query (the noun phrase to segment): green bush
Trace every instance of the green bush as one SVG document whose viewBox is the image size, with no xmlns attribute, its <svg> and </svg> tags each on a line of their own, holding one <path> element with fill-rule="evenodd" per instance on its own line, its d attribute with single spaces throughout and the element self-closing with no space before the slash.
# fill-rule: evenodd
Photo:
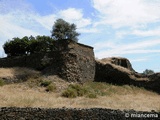
<svg viewBox="0 0 160 120">
<path fill-rule="evenodd" d="M 69 89 L 69 88 L 63 92 L 62 95 L 64 97 L 70 98 L 74 98 L 78 96 L 76 91 L 73 89 Z"/>
<path fill-rule="evenodd" d="M 82 86 L 78 84 L 72 84 L 68 86 L 68 87 L 62 94 L 63 97 L 72 98 L 73 98 L 85 95 L 87 92 L 87 90 Z"/>
<path fill-rule="evenodd" d="M 109 86 L 109 85 L 105 83 L 95 82 L 90 82 L 86 83 L 82 84 L 84 85 L 76 84 L 72 84 L 68 86 L 68 87 L 62 94 L 63 97 L 72 98 L 83 96 L 90 98 L 97 98 L 99 96 L 103 96 L 108 95 L 111 91 L 112 90 Z"/>
<path fill-rule="evenodd" d="M 47 92 L 54 92 L 56 89 L 56 85 L 52 83 L 53 84 L 48 85 L 46 89 Z"/>
<path fill-rule="evenodd" d="M 85 89 L 86 89 L 88 94 L 95 94 L 97 97 L 97 95 L 102 96 L 106 95 L 107 93 L 106 89 L 108 89 L 108 85 L 104 83 L 96 82 L 88 82 L 84 84 Z"/>
<path fill-rule="evenodd" d="M 97 98 L 97 95 L 94 93 L 90 93 L 86 96 L 89 98 Z"/>
<path fill-rule="evenodd" d="M 78 96 L 82 96 L 86 94 L 87 92 L 87 90 L 82 86 L 78 84 L 73 84 L 69 85 L 69 88 L 74 89 L 77 93 Z"/>
<path fill-rule="evenodd" d="M 6 85 L 5 84 L 4 80 L 0 79 L 0 86 Z"/>
<path fill-rule="evenodd" d="M 42 81 L 40 85 L 40 86 L 45 87 L 49 86 L 52 82 L 47 80 L 43 81 Z"/>
</svg>

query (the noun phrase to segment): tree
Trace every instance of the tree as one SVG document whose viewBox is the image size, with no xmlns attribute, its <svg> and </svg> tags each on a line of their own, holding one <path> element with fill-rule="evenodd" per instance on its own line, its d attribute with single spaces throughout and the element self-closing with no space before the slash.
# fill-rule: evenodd
<svg viewBox="0 0 160 120">
<path fill-rule="evenodd" d="M 54 43 L 55 41 L 51 38 L 48 36 L 36 36 L 36 38 L 32 37 L 30 37 L 30 41 L 29 48 L 31 54 L 37 52 L 46 52 L 53 51 L 55 47 L 54 48 Z"/>
<path fill-rule="evenodd" d="M 72 39 L 71 40 L 78 42 L 78 38 L 77 38 L 80 34 L 76 32 L 76 26 L 75 24 L 71 24 L 67 22 L 62 19 L 57 19 L 52 28 L 51 35 L 55 40 Z"/>
<path fill-rule="evenodd" d="M 27 54 L 28 42 L 28 37 L 24 36 L 26 37 L 24 37 L 21 39 L 17 37 L 18 38 L 14 38 L 11 40 L 6 42 L 3 46 L 4 50 L 8 57 L 9 56 L 17 56 Z"/>
<path fill-rule="evenodd" d="M 142 74 L 147 75 L 153 74 L 155 72 L 152 70 L 146 69 L 145 72 L 144 70 Z"/>
<path fill-rule="evenodd" d="M 39 52 L 46 52 L 53 51 L 55 48 L 54 44 L 55 40 L 48 36 L 40 36 L 34 37 L 32 36 L 28 37 L 26 36 L 22 38 L 21 39 L 17 37 L 18 38 L 13 38 L 13 39 L 6 42 L 3 46 L 4 50 L 8 57 L 13 56 L 18 56 L 27 55 Z"/>
</svg>

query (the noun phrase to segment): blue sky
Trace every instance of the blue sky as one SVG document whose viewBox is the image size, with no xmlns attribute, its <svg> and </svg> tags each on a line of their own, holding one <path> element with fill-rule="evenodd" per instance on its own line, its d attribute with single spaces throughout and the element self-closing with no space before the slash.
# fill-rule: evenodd
<svg viewBox="0 0 160 120">
<path fill-rule="evenodd" d="M 160 72 L 160 62 L 159 64 L 160 56 L 160 0 L 0 0 L 0 55 L 1 57 L 5 56 L 2 46 L 6 41 L 15 37 L 20 37 L 34 35 L 32 36 L 41 35 L 51 35 L 50 31 L 56 19 L 61 18 L 71 23 L 75 23 L 77 26 L 77 31 L 82 34 L 79 37 L 79 42 L 85 44 L 89 45 L 94 47 L 95 55 L 96 58 L 117 57 L 124 57 L 128 58 L 131 62 L 134 69 L 139 72 L 142 72 L 146 69 L 151 69 L 156 72 Z"/>
</svg>

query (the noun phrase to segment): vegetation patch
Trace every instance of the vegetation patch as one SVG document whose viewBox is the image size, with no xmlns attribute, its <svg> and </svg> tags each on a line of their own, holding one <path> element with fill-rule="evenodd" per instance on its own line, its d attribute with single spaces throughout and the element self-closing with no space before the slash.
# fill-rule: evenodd
<svg viewBox="0 0 160 120">
<path fill-rule="evenodd" d="M 77 84 L 73 84 L 69 85 L 67 89 L 63 92 L 62 91 L 62 95 L 63 97 L 72 98 L 84 96 L 90 98 L 97 98 L 97 96 L 102 96 L 106 95 L 106 91 L 107 85 L 106 85 L 103 83 L 91 82 L 87 82 L 89 83 L 84 83 L 83 85 Z"/>
<path fill-rule="evenodd" d="M 46 87 L 46 91 L 48 92 L 52 92 L 56 91 L 56 85 L 53 83 L 52 83 Z"/>
<path fill-rule="evenodd" d="M 5 84 L 4 80 L 0 79 L 0 86 L 6 85 Z"/>
<path fill-rule="evenodd" d="M 67 89 L 63 91 L 61 95 L 64 97 L 70 98 L 74 98 L 84 96 L 88 98 L 97 98 L 99 96 L 113 96 L 117 94 L 120 95 L 124 95 L 129 93 L 132 94 L 136 94 L 138 91 L 145 92 L 144 88 L 140 88 L 130 85 L 132 86 L 127 85 L 119 86 L 109 84 L 100 82 L 87 82 L 82 85 L 78 84 L 73 84 L 69 85 Z"/>
<path fill-rule="evenodd" d="M 65 97 L 69 98 L 73 98 L 85 95 L 87 92 L 87 90 L 82 86 L 78 84 L 70 84 L 67 89 L 63 92 L 62 91 L 62 96 Z"/>
<path fill-rule="evenodd" d="M 47 80 L 45 80 L 41 82 L 40 86 L 45 87 L 49 86 L 52 82 Z"/>
</svg>

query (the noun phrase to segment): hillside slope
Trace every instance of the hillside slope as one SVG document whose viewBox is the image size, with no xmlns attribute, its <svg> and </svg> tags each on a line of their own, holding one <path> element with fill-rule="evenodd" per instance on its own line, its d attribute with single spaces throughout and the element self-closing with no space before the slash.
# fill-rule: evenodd
<svg viewBox="0 0 160 120">
<path fill-rule="evenodd" d="M 62 93 L 66 90 L 70 84 L 79 84 L 77 83 L 72 83 L 66 82 L 58 77 L 59 76 L 50 76 L 40 75 L 39 71 L 34 71 L 34 75 L 37 73 L 36 77 L 31 75 L 27 72 L 23 72 L 22 71 L 27 70 L 21 68 L 21 72 L 21 74 L 16 74 L 16 76 L 21 75 L 21 76 L 25 76 L 25 73 L 29 76 L 25 78 L 25 82 L 10 84 L 5 85 L 0 87 L 0 106 L 3 107 L 34 107 L 55 108 L 59 108 L 63 107 L 72 108 L 101 108 L 122 109 L 120 110 L 127 109 L 131 109 L 145 111 L 149 111 L 154 110 L 159 111 L 160 109 L 160 95 L 156 93 L 146 90 L 145 89 L 127 85 L 120 85 L 122 86 L 108 84 L 106 83 L 91 82 L 79 85 L 82 86 L 88 89 L 92 92 L 94 91 L 96 94 L 98 96 L 93 98 L 86 95 L 78 97 L 72 98 L 70 98 L 62 97 Z M 0 78 L 5 78 L 5 76 L 7 76 L 11 78 L 16 78 L 14 73 L 13 71 L 17 70 L 14 68 L 8 69 L 10 68 L 6 69 L 2 68 L 4 69 L 0 69 L 1 73 L 6 71 L 6 75 L 2 74 L 0 74 Z M 54 86 L 55 84 L 55 90 L 47 92 L 45 87 L 41 86 L 42 81 L 51 81 Z"/>
</svg>

